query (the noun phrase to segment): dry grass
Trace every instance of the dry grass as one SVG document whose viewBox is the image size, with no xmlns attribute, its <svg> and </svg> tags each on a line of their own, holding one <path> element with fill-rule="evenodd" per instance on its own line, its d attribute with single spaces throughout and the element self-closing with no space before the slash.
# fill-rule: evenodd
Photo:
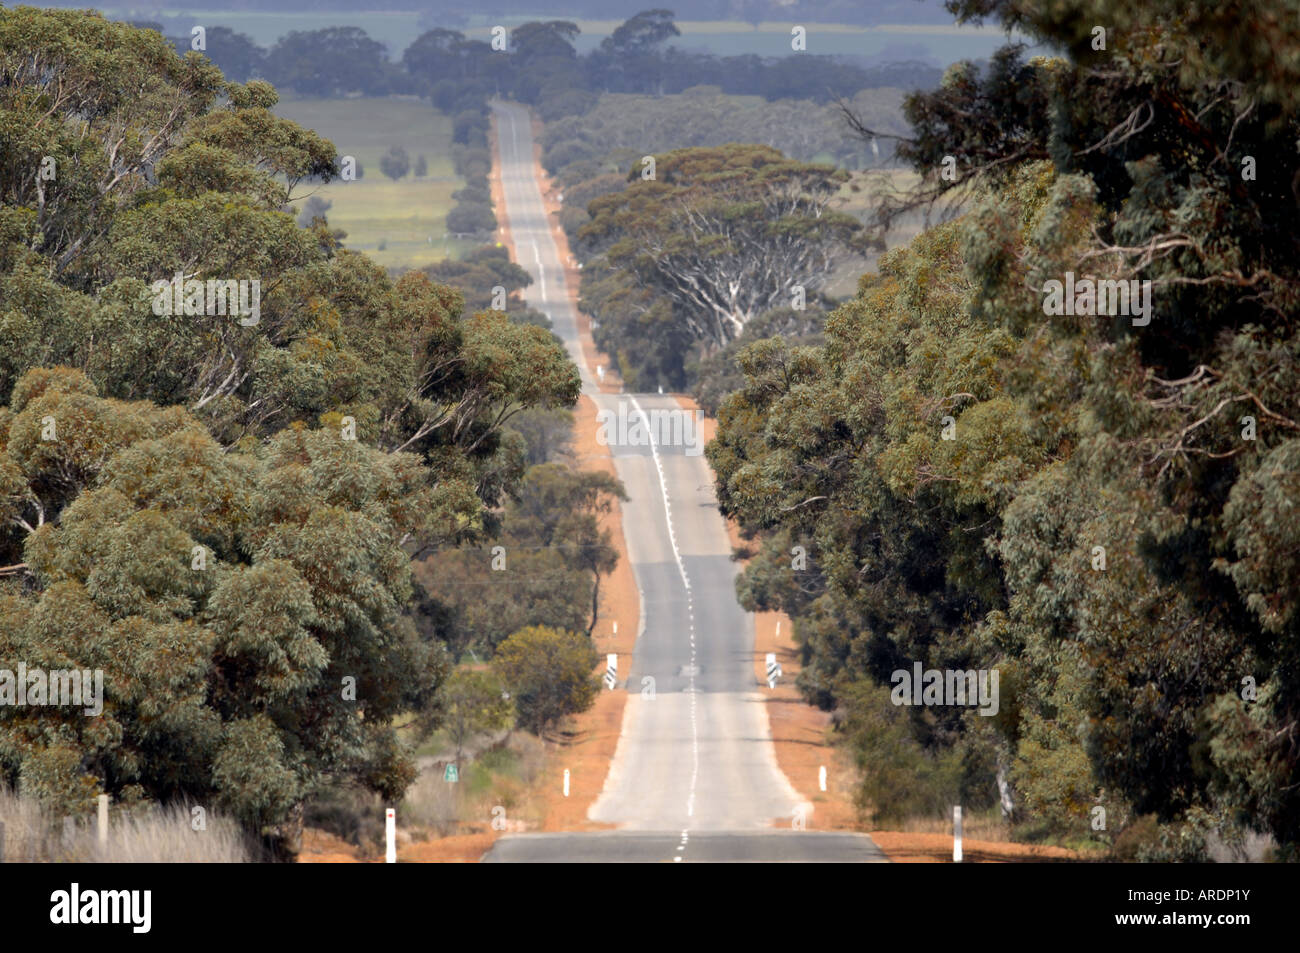
<svg viewBox="0 0 1300 953">
<path fill-rule="evenodd" d="M 993 842 L 1012 842 L 1011 826 L 1005 822 L 997 812 L 979 813 L 964 812 L 963 821 L 963 838 Z M 936 833 L 951 836 L 953 827 L 951 815 L 946 817 L 914 817 L 897 824 L 895 830 L 907 833 Z"/>
<path fill-rule="evenodd" d="M 412 826 L 435 831 L 439 837 L 455 833 L 461 821 L 460 789 L 458 784 L 445 782 L 440 770 L 427 769 L 422 771 L 415 781 L 406 792 L 404 800 L 398 809 L 398 822 L 403 826 Z"/>
<path fill-rule="evenodd" d="M 444 781 L 444 762 L 438 761 L 429 763 L 408 790 L 397 812 L 397 823 L 416 840 L 470 833 L 488 825 L 499 817 L 511 828 L 518 828 L 522 820 L 530 828 L 532 808 L 528 793 L 543 771 L 545 760 L 544 743 L 527 732 L 516 731 L 503 743 L 482 752 L 473 759 L 463 758 L 458 783 Z"/>
<path fill-rule="evenodd" d="M 424 757 L 422 771 L 396 809 L 396 845 L 398 862 L 475 862 L 490 848 L 494 839 L 504 833 L 537 829 L 545 812 L 535 795 L 546 765 L 546 744 L 530 734 L 516 730 L 506 739 L 462 760 L 458 783 L 444 781 L 445 761 Z M 340 801 L 332 815 L 318 813 L 316 823 L 339 822 L 339 811 L 354 813 L 355 836 L 345 837 L 312 825 L 305 830 L 300 863 L 382 863 L 385 850 L 382 831 L 383 805 L 377 798 L 368 795 Z"/>
<path fill-rule="evenodd" d="M 1018 863 L 1073 862 L 1088 859 L 1087 855 L 1062 847 L 1026 844 L 981 839 L 969 835 L 963 823 L 963 863 Z M 952 863 L 953 835 L 950 829 L 945 833 L 901 832 L 897 831 L 870 831 L 870 837 L 894 863 Z"/>
<path fill-rule="evenodd" d="M 3 858 L 5 862 L 47 863 L 60 862 L 91 863 L 246 863 L 255 860 L 242 830 L 230 819 L 207 813 L 205 830 L 193 830 L 190 808 L 180 805 L 164 807 L 152 805 L 111 812 L 107 844 L 99 845 L 95 823 L 67 822 L 53 816 L 36 801 L 0 788 L 0 822 L 4 828 Z"/>
</svg>

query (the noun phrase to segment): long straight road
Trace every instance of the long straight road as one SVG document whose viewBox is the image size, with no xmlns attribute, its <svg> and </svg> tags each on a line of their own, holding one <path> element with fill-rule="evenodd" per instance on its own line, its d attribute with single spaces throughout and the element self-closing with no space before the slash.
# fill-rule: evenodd
<svg viewBox="0 0 1300 953">
<path fill-rule="evenodd" d="M 790 830 L 810 809 L 777 767 L 764 701 L 753 670 L 754 620 L 738 606 L 734 586 L 737 569 L 713 490 L 712 474 L 702 454 L 684 438 L 691 430 L 644 427 L 650 438 L 610 442 L 615 465 L 630 497 L 621 510 L 629 554 L 641 597 L 642 619 L 626 688 L 629 696 L 618 746 L 603 792 L 589 811 L 591 819 L 616 824 L 620 831 L 598 834 L 520 835 L 501 839 L 487 860 L 884 860 L 874 843 L 861 834 L 804 834 Z M 519 262 L 535 279 L 524 295 L 532 306 L 547 314 L 581 372 L 584 392 L 603 411 L 648 423 L 659 414 L 680 426 L 683 410 L 669 395 L 601 394 L 583 360 L 574 312 L 537 178 L 529 114 L 523 106 L 494 103 L 507 217 Z"/>
</svg>

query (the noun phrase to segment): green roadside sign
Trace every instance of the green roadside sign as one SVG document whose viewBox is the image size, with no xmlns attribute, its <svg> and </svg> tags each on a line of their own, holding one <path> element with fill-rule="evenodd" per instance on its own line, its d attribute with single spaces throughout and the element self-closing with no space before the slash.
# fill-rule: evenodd
<svg viewBox="0 0 1300 953">
<path fill-rule="evenodd" d="M 457 783 L 459 779 L 457 766 L 454 764 L 447 764 L 444 771 L 444 782 Z"/>
</svg>

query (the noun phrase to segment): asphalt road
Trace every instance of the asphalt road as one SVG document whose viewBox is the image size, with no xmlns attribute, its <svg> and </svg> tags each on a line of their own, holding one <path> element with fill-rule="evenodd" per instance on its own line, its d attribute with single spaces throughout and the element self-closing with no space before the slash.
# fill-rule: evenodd
<svg viewBox="0 0 1300 953">
<path fill-rule="evenodd" d="M 629 691 L 622 732 L 604 789 L 588 813 L 592 819 L 618 825 L 618 831 L 595 834 L 515 835 L 498 840 L 487 861 L 813 861 L 884 860 L 866 836 L 795 830 L 800 822 L 815 828 L 816 818 L 777 766 L 762 691 L 753 669 L 754 619 L 739 607 L 733 587 L 737 569 L 713 490 L 712 475 L 679 405 L 668 395 L 600 394 L 581 354 L 574 315 L 534 170 L 532 130 L 524 107 L 496 103 L 506 210 L 518 258 L 535 280 L 524 294 L 531 305 L 548 315 L 581 372 L 584 391 L 603 411 L 638 423 L 610 442 L 616 468 L 630 496 L 621 513 L 642 605 L 635 660 L 618 689 Z"/>
<path fill-rule="evenodd" d="M 501 839 L 483 861 L 495 863 L 654 863 L 687 862 L 726 863 L 812 862 L 846 863 L 881 862 L 884 858 L 866 835 L 839 832 L 745 831 L 688 833 L 684 836 L 669 833 L 613 831 L 593 833 L 515 835 Z"/>
</svg>

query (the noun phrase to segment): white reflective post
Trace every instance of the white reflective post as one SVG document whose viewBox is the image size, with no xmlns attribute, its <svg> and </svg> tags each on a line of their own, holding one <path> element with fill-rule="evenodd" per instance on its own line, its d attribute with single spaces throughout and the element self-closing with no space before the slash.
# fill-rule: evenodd
<svg viewBox="0 0 1300 953">
<path fill-rule="evenodd" d="M 98 843 L 101 848 L 107 846 L 108 834 L 108 820 L 109 796 L 105 794 L 98 795 L 97 816 L 97 833 Z"/>
<path fill-rule="evenodd" d="M 962 861 L 962 815 L 960 806 L 954 806 L 953 811 L 954 836 L 953 859 L 955 863 Z"/>
<path fill-rule="evenodd" d="M 386 811 L 385 833 L 386 835 L 386 863 L 396 863 L 395 831 L 395 810 L 389 807 Z"/>
</svg>

